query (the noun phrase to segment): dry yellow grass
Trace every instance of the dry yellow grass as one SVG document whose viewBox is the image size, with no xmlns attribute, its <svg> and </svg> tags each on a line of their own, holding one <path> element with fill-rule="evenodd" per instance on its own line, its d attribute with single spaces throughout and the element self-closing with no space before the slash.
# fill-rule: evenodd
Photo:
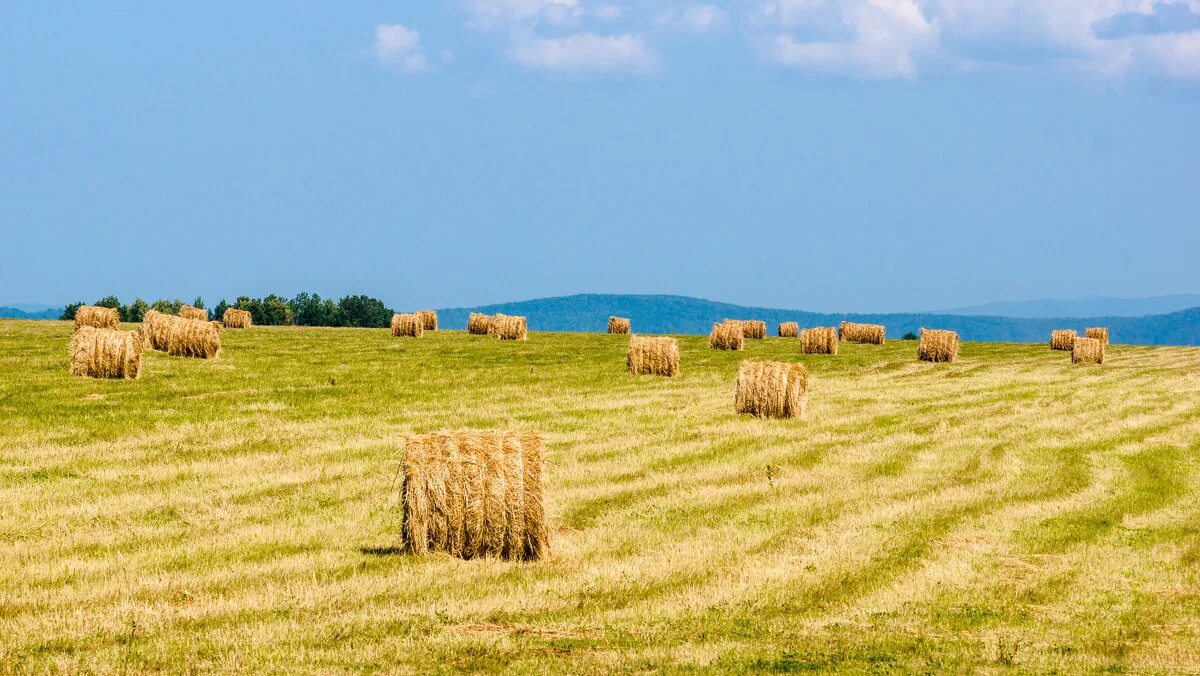
<svg viewBox="0 0 1200 676">
<path fill-rule="evenodd" d="M 252 318 L 252 314 L 248 311 L 242 310 L 235 308 L 227 308 L 224 313 L 222 318 L 222 322 L 225 328 L 242 329 L 251 327 L 253 323 Z"/>
<path fill-rule="evenodd" d="M 837 355 L 839 348 L 838 331 L 832 327 L 819 327 L 802 330 L 800 336 L 803 354 L 816 354 Z"/>
<path fill-rule="evenodd" d="M 78 308 L 74 321 L 75 330 L 85 326 L 100 328 L 117 329 L 120 323 L 120 315 L 116 309 L 104 307 L 90 306 L 85 305 Z"/>
<path fill-rule="evenodd" d="M 140 376 L 142 360 L 142 341 L 135 332 L 125 332 L 85 325 L 78 328 L 72 337 L 70 343 L 70 372 L 77 377 L 136 379 Z"/>
<path fill-rule="evenodd" d="M 494 316 L 479 313 L 471 312 L 469 316 L 468 327 L 468 333 L 472 335 L 489 335 L 494 321 Z"/>
<path fill-rule="evenodd" d="M 745 338 L 744 330 L 741 322 L 733 320 L 726 320 L 721 323 L 714 325 L 709 337 L 709 345 L 711 349 L 720 350 L 744 350 Z"/>
<path fill-rule="evenodd" d="M 631 336 L 629 350 L 627 356 L 627 369 L 629 373 L 640 375 L 654 375 L 672 377 L 679 375 L 680 363 L 680 356 L 677 338 L 670 337 L 655 337 Z"/>
<path fill-rule="evenodd" d="M 492 557 L 510 560 L 535 560 L 547 554 L 549 532 L 545 522 L 541 439 L 534 432 L 458 431 L 409 436 L 406 442 L 402 491 L 403 518 L 401 531 L 405 549 L 412 553 L 443 552 L 466 559 Z"/>
<path fill-rule="evenodd" d="M 1092 337 L 1077 338 L 1074 339 L 1072 353 L 1072 363 L 1077 364 L 1103 364 L 1105 356 L 1106 346 L 1100 339 Z"/>
<path fill-rule="evenodd" d="M 431 331 L 438 331 L 438 316 L 436 311 L 432 310 L 419 310 L 416 313 L 421 319 L 424 330 Z"/>
<path fill-rule="evenodd" d="M 417 338 L 422 337 L 424 330 L 425 323 L 419 315 L 415 314 L 394 314 L 391 321 L 391 335 L 394 337 L 412 337 Z"/>
<path fill-rule="evenodd" d="M 795 338 L 799 336 L 799 326 L 797 322 L 783 322 L 778 325 L 778 337 L 787 338 Z"/>
<path fill-rule="evenodd" d="M 209 321 L 209 315 L 207 310 L 188 305 L 181 305 L 178 315 L 183 318 L 204 321 Z"/>
<path fill-rule="evenodd" d="M 522 341 L 527 339 L 528 333 L 526 318 L 523 316 L 511 316 L 497 313 L 493 318 L 489 331 L 489 335 L 501 340 L 517 340 Z"/>
<path fill-rule="evenodd" d="M 1074 341 L 1077 337 L 1077 331 L 1070 329 L 1061 329 L 1057 330 L 1053 330 L 1050 345 L 1052 350 L 1069 351 L 1073 349 Z"/>
<path fill-rule="evenodd" d="M 957 332 L 945 330 L 934 330 L 921 328 L 918 349 L 918 360 L 929 362 L 953 362 L 958 359 L 959 351 L 959 338 Z"/>
<path fill-rule="evenodd" d="M 1094 327 L 1085 329 L 1085 337 L 1099 340 L 1105 346 L 1109 344 L 1109 332 L 1107 328 L 1099 327 Z"/>
<path fill-rule="evenodd" d="M 886 329 L 883 325 L 855 323 L 843 320 L 840 325 L 839 336 L 842 341 L 864 344 L 875 344 L 880 345 L 885 343 L 886 335 Z"/>
<path fill-rule="evenodd" d="M 736 386 L 735 407 L 736 412 L 767 418 L 800 418 L 807 404 L 808 394 L 808 374 L 803 364 L 769 361 L 743 361 L 739 369 Z"/>
<path fill-rule="evenodd" d="M 610 316 L 608 322 L 608 334 L 625 335 L 630 334 L 631 330 L 631 322 L 629 318 Z"/>
</svg>

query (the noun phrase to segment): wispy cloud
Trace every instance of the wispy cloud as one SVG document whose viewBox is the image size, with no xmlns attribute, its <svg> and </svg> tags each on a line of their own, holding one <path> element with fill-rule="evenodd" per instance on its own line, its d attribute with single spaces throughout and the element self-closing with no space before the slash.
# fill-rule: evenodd
<svg viewBox="0 0 1200 676">
<path fill-rule="evenodd" d="M 670 8 L 662 13 L 655 19 L 655 23 L 672 29 L 695 34 L 704 34 L 725 27 L 729 20 L 729 12 L 714 4 L 694 4 L 686 6 Z"/>
<path fill-rule="evenodd" d="M 428 70 L 429 64 L 423 52 L 419 32 L 400 24 L 378 24 L 375 29 L 375 41 L 373 50 L 377 60 L 382 64 L 399 68 L 408 72 L 420 72 Z"/>
<path fill-rule="evenodd" d="M 590 72 L 646 72 L 654 69 L 658 63 L 656 57 L 640 38 L 632 35 L 599 35 L 588 33 L 576 33 L 557 38 L 536 38 L 520 41 L 512 47 L 511 56 L 514 61 L 530 68 L 558 71 Z"/>
</svg>

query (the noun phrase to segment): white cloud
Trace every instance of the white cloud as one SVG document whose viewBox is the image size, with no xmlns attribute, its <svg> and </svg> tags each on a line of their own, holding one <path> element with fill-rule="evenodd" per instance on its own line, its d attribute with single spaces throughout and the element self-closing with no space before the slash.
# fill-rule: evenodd
<svg viewBox="0 0 1200 676">
<path fill-rule="evenodd" d="M 582 11 L 578 0 L 470 0 L 469 9 L 472 16 L 470 24 L 477 28 L 488 29 L 509 26 L 516 23 L 535 23 L 540 20 L 553 25 L 557 25 L 577 19 Z"/>
<path fill-rule="evenodd" d="M 420 72 L 428 69 L 428 62 L 422 51 L 420 36 L 417 31 L 398 24 L 378 24 L 375 29 L 374 53 L 379 62 L 388 65 L 398 67 L 409 72 Z"/>
<path fill-rule="evenodd" d="M 660 25 L 669 27 L 673 29 L 696 34 L 707 33 L 725 26 L 730 16 L 727 11 L 715 5 L 709 4 L 694 4 L 670 9 L 658 16 L 655 22 Z"/>
<path fill-rule="evenodd" d="M 593 8 L 591 12 L 594 17 L 601 21 L 608 22 L 620 20 L 625 14 L 625 9 L 619 5 L 609 4 L 600 4 Z"/>
<path fill-rule="evenodd" d="M 514 61 L 530 68 L 557 71 L 586 72 L 615 72 L 619 71 L 642 72 L 653 70 L 657 64 L 656 56 L 639 37 L 631 35 L 619 35 L 607 36 L 588 33 L 579 33 L 557 38 L 533 38 L 519 42 L 512 47 L 510 54 Z"/>
</svg>

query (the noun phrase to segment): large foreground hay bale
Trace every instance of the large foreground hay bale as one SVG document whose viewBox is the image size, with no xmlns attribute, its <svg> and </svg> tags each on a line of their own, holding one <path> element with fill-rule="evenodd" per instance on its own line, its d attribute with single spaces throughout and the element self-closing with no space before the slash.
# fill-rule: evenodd
<svg viewBox="0 0 1200 676">
<path fill-rule="evenodd" d="M 188 305 L 182 305 L 179 311 L 178 316 L 188 319 L 200 320 L 203 321 L 209 321 L 209 315 L 207 310 Z"/>
<path fill-rule="evenodd" d="M 166 315 L 167 319 L 166 352 L 173 356 L 200 358 L 215 358 L 220 355 L 221 347 L 220 332 L 210 322 Z"/>
<path fill-rule="evenodd" d="M 433 310 L 420 310 L 415 313 L 421 320 L 422 324 L 424 330 L 433 331 L 438 331 L 438 319 L 437 312 Z"/>
<path fill-rule="evenodd" d="M 1052 350 L 1068 351 L 1073 349 L 1074 341 L 1078 336 L 1075 330 L 1068 329 L 1052 330 L 1050 345 Z"/>
<path fill-rule="evenodd" d="M 1109 332 L 1107 328 L 1097 327 L 1085 329 L 1085 337 L 1099 340 L 1105 346 L 1109 344 Z"/>
<path fill-rule="evenodd" d="M 625 335 L 630 334 L 631 330 L 631 322 L 629 318 L 610 316 L 608 320 L 608 334 Z"/>
<path fill-rule="evenodd" d="M 1099 338 L 1089 337 L 1075 338 L 1072 349 L 1072 362 L 1075 364 L 1103 364 L 1105 356 L 1105 344 Z"/>
<path fill-rule="evenodd" d="M 240 329 L 252 327 L 252 314 L 248 311 L 242 310 L 235 308 L 227 308 L 222 317 L 222 322 L 225 328 L 231 328 Z"/>
<path fill-rule="evenodd" d="M 799 418 L 807 405 L 808 376 L 807 371 L 801 364 L 763 361 L 744 361 L 739 369 L 735 399 L 735 405 L 737 413 L 748 413 L 759 417 L 782 418 Z"/>
<path fill-rule="evenodd" d="M 673 377 L 679 374 L 680 355 L 677 340 L 672 337 L 654 337 L 632 336 L 627 357 L 627 368 L 629 373 L 641 375 L 655 375 Z"/>
<path fill-rule="evenodd" d="M 471 312 L 469 318 L 467 329 L 469 334 L 476 335 L 489 335 L 495 317 L 480 313 Z"/>
<path fill-rule="evenodd" d="M 395 337 L 411 337 L 418 338 L 423 335 L 424 327 L 424 322 L 418 314 L 394 314 L 391 323 L 391 335 Z"/>
<path fill-rule="evenodd" d="M 838 331 L 832 327 L 816 327 L 802 330 L 800 336 L 803 354 L 818 354 L 837 355 L 839 350 Z"/>
<path fill-rule="evenodd" d="M 142 340 L 143 348 L 166 352 L 168 348 L 168 338 L 170 330 L 170 323 L 173 316 L 162 313 L 155 310 L 150 310 L 145 313 L 142 322 L 138 329 L 138 333 Z"/>
<path fill-rule="evenodd" d="M 840 325 L 839 335 L 842 341 L 865 344 L 885 344 L 886 330 L 884 326 L 875 324 L 865 324 L 843 321 Z"/>
<path fill-rule="evenodd" d="M 511 316 L 497 313 L 493 318 L 489 334 L 498 339 L 503 340 L 526 340 L 528 336 L 527 322 L 525 316 Z"/>
<path fill-rule="evenodd" d="M 953 362 L 957 360 L 959 351 L 959 338 L 957 332 L 945 330 L 930 330 L 922 328 L 920 332 L 920 339 L 918 349 L 918 357 L 919 361 L 936 362 Z"/>
<path fill-rule="evenodd" d="M 736 321 L 741 325 L 745 338 L 750 339 L 764 339 L 766 334 L 766 325 L 765 321 L 749 320 L 726 320 L 729 321 Z"/>
<path fill-rule="evenodd" d="M 725 320 L 723 323 L 714 324 L 709 339 L 710 349 L 725 350 L 744 350 L 745 336 L 741 323 L 733 320 Z"/>
<path fill-rule="evenodd" d="M 537 560 L 548 552 L 549 540 L 543 501 L 543 451 L 540 436 L 533 432 L 459 431 L 410 436 L 406 439 L 402 493 L 403 509 L 402 538 L 406 550 L 412 553 L 443 552 L 466 559 L 491 556 L 511 560 Z"/>
<path fill-rule="evenodd" d="M 72 375 L 97 378 L 115 378 L 134 379 L 140 376 L 142 349 L 142 340 L 135 331 L 124 332 L 84 325 L 73 334 L 70 345 Z"/>
<path fill-rule="evenodd" d="M 114 329 L 118 328 L 120 321 L 120 315 L 117 309 L 85 305 L 78 308 L 75 316 L 74 325 L 75 330 L 79 330 L 81 327 L 88 326 L 99 328 Z"/>
<path fill-rule="evenodd" d="M 797 322 L 783 322 L 778 325 L 778 336 L 785 338 L 795 338 L 799 336 L 799 326 Z"/>
</svg>

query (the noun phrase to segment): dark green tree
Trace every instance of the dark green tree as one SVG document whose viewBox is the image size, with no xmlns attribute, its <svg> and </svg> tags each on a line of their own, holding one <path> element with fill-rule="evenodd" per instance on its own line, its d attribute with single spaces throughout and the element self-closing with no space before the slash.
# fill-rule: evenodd
<svg viewBox="0 0 1200 676">
<path fill-rule="evenodd" d="M 81 302 L 67 304 L 59 320 L 74 320 L 79 309 L 85 304 Z"/>
<path fill-rule="evenodd" d="M 382 301 L 363 295 L 343 297 L 338 303 L 338 308 L 342 325 L 352 327 L 368 327 L 377 328 L 389 326 L 393 312 Z"/>
<path fill-rule="evenodd" d="M 218 320 L 222 320 L 225 312 L 230 306 L 223 298 L 217 305 L 213 312 L 214 318 Z"/>
<path fill-rule="evenodd" d="M 191 304 L 194 307 L 201 309 L 205 309 L 205 305 L 202 297 L 197 296 Z"/>
<path fill-rule="evenodd" d="M 121 311 L 123 321 L 136 323 L 143 321 L 145 313 L 150 309 L 148 303 L 139 297 L 134 300 L 131 304 L 122 308 Z"/>
<path fill-rule="evenodd" d="M 340 319 L 337 305 L 330 299 L 323 299 L 317 294 L 300 293 L 290 301 L 294 316 L 295 324 L 303 326 L 340 326 Z"/>
<path fill-rule="evenodd" d="M 120 310 L 121 306 L 119 299 L 115 296 L 109 295 L 95 302 L 94 306 Z"/>
</svg>

